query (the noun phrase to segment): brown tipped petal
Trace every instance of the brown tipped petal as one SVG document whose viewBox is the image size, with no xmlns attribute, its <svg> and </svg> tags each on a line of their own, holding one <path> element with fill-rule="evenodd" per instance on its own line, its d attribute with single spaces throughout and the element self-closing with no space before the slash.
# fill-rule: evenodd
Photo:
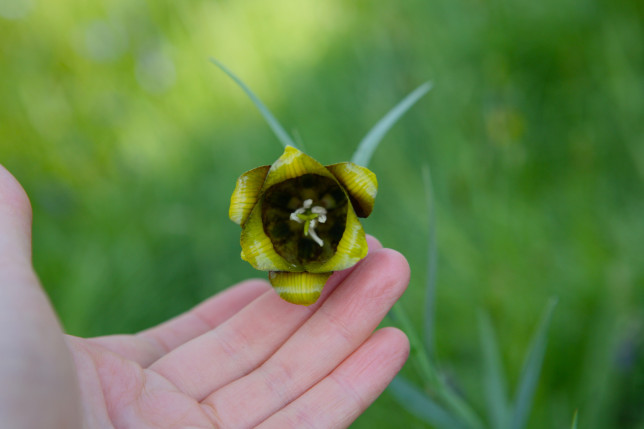
<svg viewBox="0 0 644 429">
<path fill-rule="evenodd" d="M 283 154 L 273 163 L 264 183 L 263 191 L 274 185 L 281 182 L 308 174 L 316 174 L 334 179 L 332 174 L 321 164 L 309 156 L 295 148 L 287 146 Z"/>
<path fill-rule="evenodd" d="M 262 166 L 249 171 L 240 176 L 237 181 L 235 189 L 232 194 L 229 212 L 229 216 L 232 221 L 238 224 L 243 225 L 247 219 L 257 202 L 258 198 L 270 166 Z"/>
<path fill-rule="evenodd" d="M 294 272 L 272 272 L 269 273 L 269 279 L 273 287 L 282 299 L 295 304 L 308 306 L 315 303 L 319 297 L 326 282 L 332 273 L 330 272 L 322 273 Z"/>
<path fill-rule="evenodd" d="M 327 168 L 335 176 L 345 189 L 349 195 L 352 203 L 356 212 L 359 217 L 368 217 L 372 210 L 374 205 L 378 187 L 376 176 L 373 172 L 366 168 L 350 162 L 345 162 L 327 166 Z"/>
</svg>

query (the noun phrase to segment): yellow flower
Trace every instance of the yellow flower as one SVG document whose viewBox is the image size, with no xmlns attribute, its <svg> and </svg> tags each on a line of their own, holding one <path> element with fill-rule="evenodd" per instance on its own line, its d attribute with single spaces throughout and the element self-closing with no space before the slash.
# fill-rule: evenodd
<svg viewBox="0 0 644 429">
<path fill-rule="evenodd" d="M 242 226 L 241 240 L 241 257 L 256 269 L 269 272 L 269 279 L 273 287 L 283 299 L 295 304 L 308 305 L 316 302 L 326 281 L 333 271 L 343 270 L 354 265 L 368 254 L 365 233 L 357 217 L 366 217 L 371 213 L 377 192 L 377 182 L 375 174 L 366 168 L 349 162 L 324 166 L 295 148 L 287 146 L 283 154 L 273 165 L 258 167 L 243 174 L 238 180 L 231 198 L 229 218 Z"/>
</svg>

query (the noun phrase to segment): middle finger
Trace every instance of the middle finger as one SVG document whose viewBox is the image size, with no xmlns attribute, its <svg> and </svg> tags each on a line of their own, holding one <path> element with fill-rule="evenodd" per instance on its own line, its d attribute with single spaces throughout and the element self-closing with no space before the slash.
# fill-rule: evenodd
<svg viewBox="0 0 644 429">
<path fill-rule="evenodd" d="M 176 386 L 179 390 L 200 401 L 211 392 L 252 371 L 263 362 L 295 332 L 320 306 L 331 292 L 355 267 L 333 274 L 325 286 L 317 303 L 307 307 L 288 303 L 280 298 L 274 291 L 269 290 L 242 309 L 241 311 L 218 327 L 180 346 L 150 365 L 148 369 L 162 375 Z M 378 241 L 369 237 L 369 252 L 382 247 Z"/>
</svg>

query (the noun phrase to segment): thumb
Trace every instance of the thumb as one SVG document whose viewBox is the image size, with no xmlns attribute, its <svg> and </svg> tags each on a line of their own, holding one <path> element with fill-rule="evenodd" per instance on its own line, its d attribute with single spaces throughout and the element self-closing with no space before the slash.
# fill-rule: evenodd
<svg viewBox="0 0 644 429">
<path fill-rule="evenodd" d="M 31 266 L 31 229 L 32 215 L 30 202 L 25 192 L 17 181 L 4 167 L 0 164 L 0 271 L 9 268 L 25 268 Z"/>
<path fill-rule="evenodd" d="M 31 266 L 31 207 L 25 192 L 16 180 L 4 167 L 0 166 L 0 357 L 0 421 L 8 423 L 8 427 L 76 427 L 73 421 L 78 421 L 80 412 L 77 408 L 77 387 L 73 364 L 57 318 Z M 33 412 L 35 403 L 39 412 Z"/>
</svg>

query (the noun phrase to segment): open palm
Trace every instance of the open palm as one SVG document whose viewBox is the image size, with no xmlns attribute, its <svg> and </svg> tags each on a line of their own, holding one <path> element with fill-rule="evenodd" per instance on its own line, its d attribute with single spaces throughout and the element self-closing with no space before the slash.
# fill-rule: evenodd
<svg viewBox="0 0 644 429">
<path fill-rule="evenodd" d="M 333 274 L 317 304 L 307 307 L 286 303 L 262 280 L 248 280 L 209 299 L 188 312 L 158 326 L 135 335 L 120 335 L 85 339 L 64 335 L 31 267 L 30 231 L 31 215 L 28 199 L 14 178 L 0 166 L 0 422 L 12 428 L 245 428 L 249 427 L 276 428 L 346 428 L 384 389 L 406 360 L 409 346 L 405 334 L 391 327 L 373 331 L 405 289 L 410 271 L 403 257 L 395 251 L 383 249 L 375 239 L 369 238 L 370 254 L 354 268 Z"/>
</svg>

